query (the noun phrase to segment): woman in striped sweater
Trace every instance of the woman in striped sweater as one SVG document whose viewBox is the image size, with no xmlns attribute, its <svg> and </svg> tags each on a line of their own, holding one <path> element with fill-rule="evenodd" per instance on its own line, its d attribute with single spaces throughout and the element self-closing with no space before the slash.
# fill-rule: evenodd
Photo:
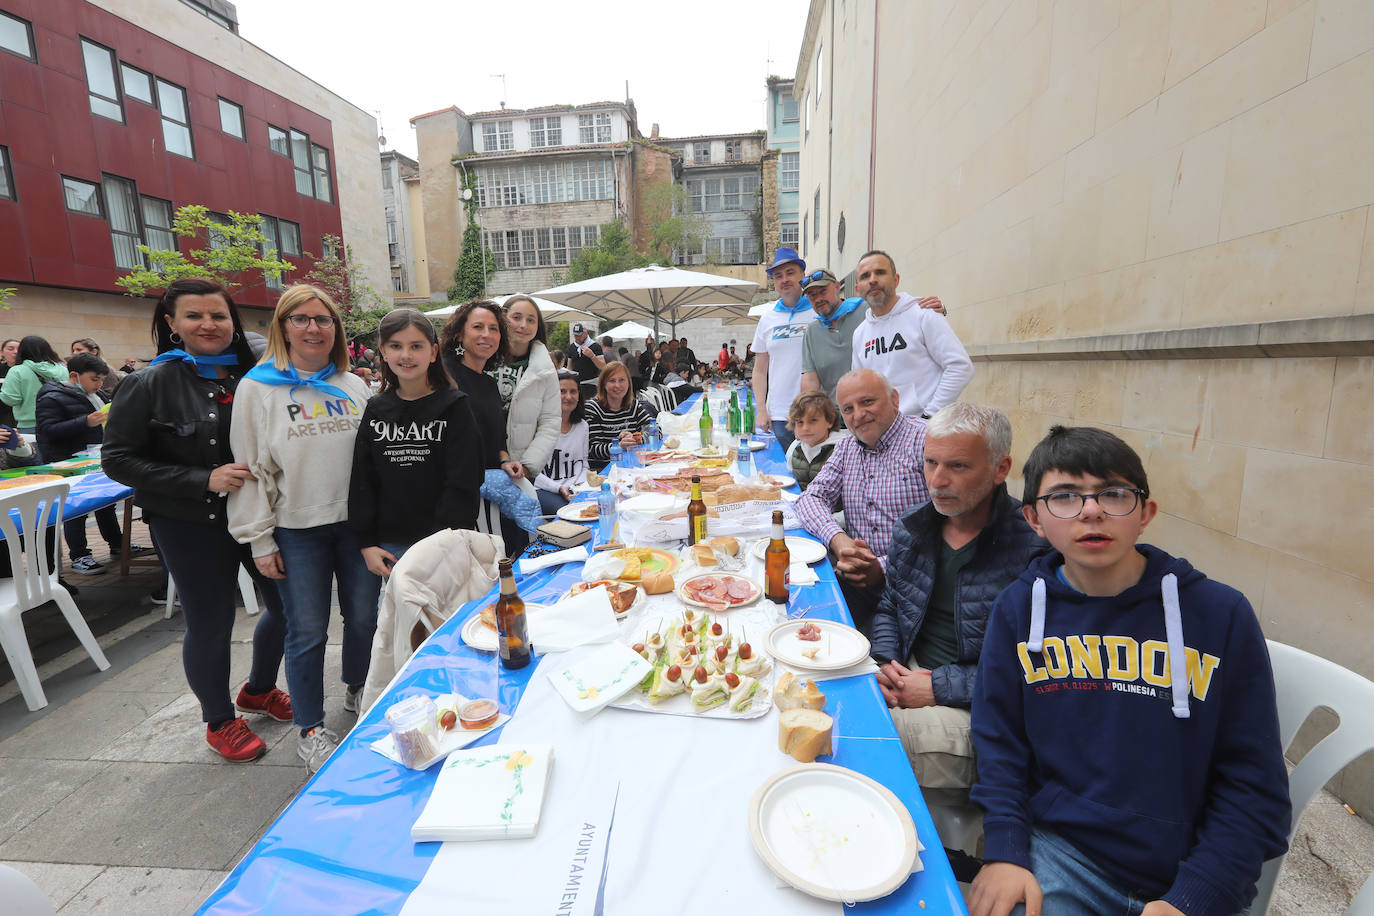
<svg viewBox="0 0 1374 916">
<path fill-rule="evenodd" d="M 644 431 L 653 418 L 647 407 L 633 397 L 630 375 L 624 363 L 615 361 L 607 363 L 598 376 L 596 396 L 585 404 L 585 417 L 589 432 L 589 462 L 597 467 L 609 461 L 611 442 L 616 439 L 626 449 L 642 444 Z"/>
</svg>

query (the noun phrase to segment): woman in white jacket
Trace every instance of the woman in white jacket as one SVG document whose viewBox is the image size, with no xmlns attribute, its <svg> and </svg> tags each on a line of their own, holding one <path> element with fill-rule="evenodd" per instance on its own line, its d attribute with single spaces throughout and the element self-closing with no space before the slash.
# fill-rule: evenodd
<svg viewBox="0 0 1374 916">
<path fill-rule="evenodd" d="M 549 461 L 560 433 L 560 398 L 557 371 L 548 352 L 545 323 L 534 301 L 528 296 L 518 294 L 509 297 L 503 307 L 509 355 L 499 366 L 489 367 L 487 371 L 497 382 L 507 419 L 507 451 L 524 467 L 524 474 L 516 483 L 531 496 L 535 492 L 531 483 Z"/>
</svg>

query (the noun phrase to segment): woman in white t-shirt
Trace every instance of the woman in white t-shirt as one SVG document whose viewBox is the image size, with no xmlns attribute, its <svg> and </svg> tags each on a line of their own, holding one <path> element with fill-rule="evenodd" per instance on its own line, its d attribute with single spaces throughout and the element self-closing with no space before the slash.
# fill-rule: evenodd
<svg viewBox="0 0 1374 916">
<path fill-rule="evenodd" d="M 558 374 L 561 416 L 560 432 L 548 463 L 534 481 L 542 512 L 546 515 L 552 514 L 568 503 L 573 494 L 572 487 L 586 482 L 589 430 L 583 417 L 584 408 L 578 374 L 561 369 Z"/>
</svg>

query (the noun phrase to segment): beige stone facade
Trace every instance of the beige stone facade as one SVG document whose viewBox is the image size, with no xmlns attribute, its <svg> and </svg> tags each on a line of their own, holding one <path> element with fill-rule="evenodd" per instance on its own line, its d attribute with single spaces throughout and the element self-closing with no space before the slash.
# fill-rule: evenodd
<svg viewBox="0 0 1374 916">
<path fill-rule="evenodd" d="M 423 218 L 428 282 L 433 295 L 444 295 L 452 282 L 460 251 L 465 223 L 459 171 L 451 161 L 462 152 L 471 152 L 471 128 L 464 113 L 455 107 L 418 116 L 410 122 L 415 131 L 418 151 L 420 192 L 420 212 Z"/>
<path fill-rule="evenodd" d="M 1290 642 L 1374 678 L 1374 256 L 1374 235 L 1368 228 L 1374 196 L 1374 120 L 1366 116 L 1374 85 L 1374 16 L 1369 3 L 1262 0 L 1091 2 L 1059 0 L 934 4 L 814 1 L 798 66 L 795 91 L 803 106 L 802 210 L 810 216 L 810 257 L 845 275 L 868 246 L 892 252 L 907 292 L 940 295 L 977 368 L 965 397 L 1003 407 L 1015 421 L 1017 466 L 1051 423 L 1094 424 L 1116 431 L 1141 452 L 1162 510 L 1146 538 L 1246 592 L 1270 638 Z M 1374 766 L 1363 762 L 1338 787 L 1362 811 L 1374 810 Z M 843 213 L 849 237 L 841 249 L 835 230 Z"/>
</svg>

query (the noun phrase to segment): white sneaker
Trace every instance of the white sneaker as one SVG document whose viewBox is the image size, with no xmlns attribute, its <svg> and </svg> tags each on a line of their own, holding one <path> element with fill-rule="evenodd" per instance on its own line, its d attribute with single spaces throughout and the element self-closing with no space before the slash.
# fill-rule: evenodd
<svg viewBox="0 0 1374 916">
<path fill-rule="evenodd" d="M 356 690 L 347 686 L 343 704 L 344 710 L 356 715 L 360 713 L 361 709 L 361 696 L 363 687 L 359 686 Z"/>
<path fill-rule="evenodd" d="M 306 763 L 308 771 L 313 774 L 318 770 L 338 746 L 338 735 L 321 725 L 314 728 L 298 738 L 297 754 Z"/>
</svg>

